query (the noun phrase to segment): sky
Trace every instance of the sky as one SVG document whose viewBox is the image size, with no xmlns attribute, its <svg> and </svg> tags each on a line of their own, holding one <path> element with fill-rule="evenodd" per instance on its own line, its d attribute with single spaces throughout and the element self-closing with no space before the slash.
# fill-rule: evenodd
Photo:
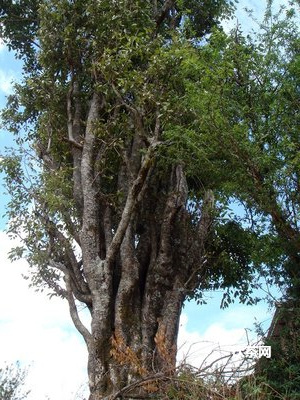
<svg viewBox="0 0 300 400">
<path fill-rule="evenodd" d="M 29 366 L 27 385 L 31 392 L 27 400 L 72 400 L 84 398 L 87 379 L 86 368 L 87 354 L 84 342 L 73 326 L 69 314 L 67 304 L 61 300 L 54 298 L 50 299 L 43 293 L 38 293 L 28 287 L 28 282 L 21 277 L 28 269 L 26 261 L 22 260 L 11 263 L 7 256 L 14 244 L 5 233 L 5 218 L 0 218 L 0 368 L 7 362 L 20 361 L 22 366 Z M 249 337 L 254 342 L 256 338 L 254 321 L 263 322 L 265 330 L 271 322 L 272 312 L 264 302 L 253 307 L 236 304 L 224 310 L 219 309 L 222 293 L 207 294 L 207 305 L 200 306 L 192 302 L 186 302 L 181 317 L 178 344 L 178 360 L 186 359 L 198 368 L 206 356 L 217 358 L 229 350 L 235 351 L 246 345 Z M 22 64 L 9 53 L 4 45 L 0 43 L 0 108 L 5 106 L 5 97 L 12 92 L 11 81 L 20 79 Z M 238 20 L 244 30 L 250 30 L 255 24 L 246 15 L 242 7 L 252 8 L 257 19 L 262 19 L 266 1 L 252 0 L 240 2 L 236 19 L 227 24 L 227 28 L 235 26 Z M 12 143 L 12 137 L 6 132 L 0 129 L 0 155 L 5 146 L 9 147 Z M 0 217 L 4 214 L 8 197 L 4 195 L 3 181 L 0 180 Z"/>
</svg>

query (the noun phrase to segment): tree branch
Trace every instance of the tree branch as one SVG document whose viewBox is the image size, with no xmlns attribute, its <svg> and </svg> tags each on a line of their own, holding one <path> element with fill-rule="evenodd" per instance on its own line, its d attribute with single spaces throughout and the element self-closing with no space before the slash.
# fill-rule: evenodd
<svg viewBox="0 0 300 400">
<path fill-rule="evenodd" d="M 191 289 L 192 291 L 197 283 L 197 277 L 199 272 L 202 268 L 205 262 L 203 258 L 205 254 L 205 244 L 209 234 L 213 221 L 214 197 L 212 190 L 207 190 L 204 195 L 201 211 L 201 216 L 198 225 L 198 240 L 193 244 L 193 248 L 197 244 L 196 250 L 191 252 L 197 254 L 197 259 L 201 260 L 198 268 L 194 267 L 190 275 L 184 284 L 184 291 Z"/>
<path fill-rule="evenodd" d="M 65 251 L 64 255 L 67 257 L 66 265 L 56 261 L 52 260 L 50 261 L 55 264 L 54 267 L 63 271 L 65 275 L 70 274 L 77 290 L 77 295 L 82 297 L 91 294 L 88 286 L 84 279 L 71 245 L 69 241 L 61 231 L 57 228 L 56 224 L 39 212 L 37 214 L 42 221 L 46 228 L 50 239 L 50 244 L 53 244 L 50 248 L 50 254 L 53 250 L 53 245 L 54 239 L 58 240 L 61 246 Z M 86 304 L 90 303 L 89 299 Z"/>
<path fill-rule="evenodd" d="M 159 11 L 156 16 L 155 18 L 157 29 L 155 30 L 158 30 L 161 25 L 166 18 L 169 12 L 172 8 L 174 5 L 174 0 L 166 0 L 163 5 L 163 7 Z"/>
<path fill-rule="evenodd" d="M 157 145 L 157 142 L 154 142 L 148 149 L 141 166 L 137 176 L 130 188 L 128 192 L 126 202 L 123 211 L 122 216 L 115 234 L 107 252 L 107 258 L 108 263 L 112 262 L 115 258 L 116 255 L 119 250 L 132 215 L 138 201 L 140 201 L 143 193 L 145 189 L 145 183 L 153 161 L 153 154 L 154 150 Z"/>
<path fill-rule="evenodd" d="M 92 343 L 92 336 L 88 329 L 86 328 L 80 319 L 78 313 L 77 306 L 76 306 L 72 291 L 70 277 L 66 274 L 66 278 L 67 298 L 69 305 L 69 309 L 72 320 L 76 328 L 83 337 L 89 349 Z"/>
<path fill-rule="evenodd" d="M 68 124 L 67 122 L 68 128 L 68 139 L 64 139 L 71 143 L 78 148 L 82 148 L 83 146 L 77 142 L 79 136 L 80 126 L 80 122 L 81 110 L 80 103 L 78 99 L 79 93 L 79 88 L 74 76 L 72 76 L 70 86 L 67 95 L 67 110 Z M 73 101 L 75 98 L 75 111 L 73 116 Z"/>
</svg>

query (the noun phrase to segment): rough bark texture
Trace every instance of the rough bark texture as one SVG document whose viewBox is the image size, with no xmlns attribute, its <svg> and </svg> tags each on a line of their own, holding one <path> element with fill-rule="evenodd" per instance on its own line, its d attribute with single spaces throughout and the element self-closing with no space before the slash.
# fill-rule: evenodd
<svg viewBox="0 0 300 400">
<path fill-rule="evenodd" d="M 123 194 L 117 206 L 103 193 L 99 162 L 107 144 L 97 138 L 95 129 L 105 103 L 100 93 L 95 92 L 90 101 L 85 123 L 79 127 L 79 104 L 73 107 L 68 106 L 68 130 L 73 162 L 73 196 L 81 223 L 77 231 L 73 225 L 72 238 L 81 249 L 81 259 L 76 256 L 69 239 L 41 212 L 40 217 L 48 227 L 48 234 L 52 243 L 58 243 L 64 254 L 63 262 L 56 257 L 55 244 L 50 253 L 50 266 L 63 272 L 67 289 L 52 285 L 53 290 L 68 299 L 72 321 L 85 340 L 89 352 L 88 370 L 90 390 L 90 400 L 117 398 L 118 393 L 126 393 L 130 396 L 144 396 L 157 389 L 149 377 L 159 374 L 173 374 L 176 358 L 176 346 L 181 308 L 187 293 L 198 285 L 205 256 L 204 249 L 212 221 L 213 195 L 208 191 L 196 218 L 188 213 L 188 188 L 183 167 L 179 164 L 161 169 L 157 168 L 156 150 L 161 134 L 158 117 L 148 144 L 143 139 L 143 124 L 141 115 L 135 114 L 133 120 L 136 124 L 133 138 L 129 140 L 120 157 L 118 177 L 115 192 Z M 90 329 L 81 322 L 77 307 L 77 300 L 87 305 L 91 315 L 91 325 Z M 76 94 L 73 89 L 69 93 L 72 103 Z M 78 144 L 81 132 L 82 142 Z"/>
<path fill-rule="evenodd" d="M 187 212 L 188 189 L 183 167 L 179 164 L 161 170 L 156 167 L 156 148 L 159 142 L 160 131 L 158 120 L 148 145 L 143 141 L 141 120 L 136 119 L 135 135 L 128 143 L 122 154 L 116 191 L 122 193 L 121 205 L 117 207 L 102 193 L 98 167 L 98 160 L 104 150 L 96 135 L 96 125 L 103 107 L 101 95 L 95 92 L 89 104 L 82 144 L 72 150 L 74 178 L 73 195 L 81 215 L 81 228 L 74 236 L 81 250 L 82 259 L 78 260 L 67 237 L 47 220 L 49 236 L 59 242 L 64 251 L 64 262 L 59 262 L 54 256 L 49 265 L 64 272 L 66 285 L 64 295 L 69 303 L 71 316 L 75 326 L 85 339 L 89 353 L 88 370 L 91 395 L 89 400 L 97 400 L 105 398 L 115 398 L 120 391 L 127 391 L 129 396 L 142 396 L 157 389 L 149 383 L 149 377 L 159 373 L 172 374 L 176 359 L 176 344 L 181 310 L 186 294 L 197 285 L 204 258 L 204 246 L 211 226 L 213 201 L 212 193 L 208 191 L 196 220 Z M 76 300 L 86 304 L 91 314 L 91 329 L 85 327 L 79 317 Z M 79 140 L 74 118 L 69 118 L 69 138 Z"/>
<path fill-rule="evenodd" d="M 132 118 L 135 124 L 134 135 L 128 142 L 119 158 L 119 169 L 115 191 L 122 194 L 122 198 L 116 203 L 103 193 L 99 161 L 109 145 L 97 137 L 97 123 L 105 105 L 101 93 L 95 92 L 90 101 L 86 116 L 86 123 L 82 122 L 84 114 L 78 101 L 78 85 L 72 80 L 67 100 L 68 124 L 68 135 L 73 163 L 73 196 L 78 213 L 80 224 L 77 229 L 69 220 L 73 232 L 65 234 L 48 218 L 45 206 L 40 208 L 40 218 L 45 225 L 50 239 L 49 266 L 64 273 L 66 289 L 50 281 L 51 288 L 68 300 L 71 316 L 75 326 L 85 339 L 89 353 L 88 370 L 91 400 L 116 397 L 118 393 L 126 392 L 132 396 L 143 396 L 157 389 L 149 377 L 158 374 L 173 374 L 176 358 L 176 345 L 181 308 L 187 292 L 193 289 L 198 283 L 204 257 L 204 247 L 212 221 L 213 195 L 208 191 L 196 218 L 187 212 L 188 188 L 183 168 L 180 164 L 161 169 L 157 168 L 156 149 L 159 143 L 161 131 L 158 116 L 149 141 L 145 143 L 142 117 L 136 110 Z M 85 327 L 78 313 L 78 301 L 87 305 L 91 315 L 91 328 Z M 72 240 L 80 247 L 80 260 L 72 246 Z M 62 259 L 57 256 L 56 244 L 64 255 Z"/>
<path fill-rule="evenodd" d="M 41 54 L 37 53 L 37 72 L 33 69 L 31 82 L 41 86 L 42 96 L 36 89 L 36 106 L 29 101 L 29 116 L 32 111 L 37 129 L 33 140 L 42 161 L 41 175 L 42 189 L 34 188 L 34 212 L 41 239 L 31 238 L 29 233 L 28 246 L 34 255 L 32 264 L 39 267 L 39 277 L 58 295 L 67 299 L 72 320 L 87 344 L 89 356 L 88 365 L 90 400 L 117 398 L 118 394 L 141 397 L 156 390 L 154 378 L 174 372 L 179 321 L 183 300 L 198 285 L 205 259 L 205 245 L 212 221 L 213 195 L 208 189 L 199 210 L 193 214 L 188 211 L 188 188 L 183 163 L 178 161 L 173 165 L 159 162 L 158 151 L 164 143 L 161 116 L 169 112 L 161 104 L 171 102 L 166 94 L 173 86 L 167 87 L 170 71 L 164 71 L 160 47 L 168 43 L 181 17 L 174 1 L 153 1 L 153 9 L 147 6 L 140 15 L 148 24 L 146 29 L 136 16 L 135 3 L 124 14 L 113 5 L 101 10 L 102 2 L 63 2 L 45 3 L 40 11 L 41 35 Z M 144 83 L 135 91 L 146 90 L 140 97 L 134 90 L 124 89 L 118 78 L 118 71 L 109 72 L 106 68 L 113 56 L 118 61 L 121 45 L 130 48 L 128 61 L 132 69 L 124 79 L 131 80 L 131 73 L 136 70 L 144 76 Z M 132 12 L 132 42 L 127 41 L 127 21 L 117 26 L 119 36 L 110 37 L 102 26 L 106 13 L 126 20 L 128 11 Z M 78 304 L 87 306 L 91 316 L 91 327 L 84 326 L 80 318 Z M 145 45 L 140 30 L 149 41 Z M 144 56 L 135 50 L 140 46 Z M 101 63 L 103 58 L 107 57 L 105 67 Z M 134 29 L 135 21 L 142 25 Z M 63 182 L 54 178 L 64 176 Z M 131 49 L 137 52 L 130 58 Z M 214 18 L 212 14 L 207 28 Z"/>
</svg>

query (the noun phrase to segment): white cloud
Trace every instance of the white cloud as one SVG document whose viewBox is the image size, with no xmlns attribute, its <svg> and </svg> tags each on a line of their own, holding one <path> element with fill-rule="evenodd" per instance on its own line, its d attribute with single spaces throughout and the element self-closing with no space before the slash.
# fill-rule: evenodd
<svg viewBox="0 0 300 400">
<path fill-rule="evenodd" d="M 47 396 L 52 400 L 74 400 L 76 391 L 87 381 L 86 367 L 87 363 L 87 353 L 84 342 L 74 328 L 70 319 L 67 304 L 62 300 L 54 298 L 50 300 L 42 293 L 35 293 L 33 289 L 28 289 L 28 282 L 21 277 L 28 269 L 27 263 L 22 260 L 11 264 L 7 258 L 7 254 L 13 244 L 4 232 L 0 232 L 0 254 L 1 258 L 0 273 L 0 366 L 6 361 L 10 362 L 18 360 L 25 365 L 31 364 L 27 380 L 27 386 L 32 391 L 27 400 L 46 400 Z M 243 315 L 224 313 L 224 317 L 206 328 L 202 335 L 195 331 L 188 330 L 188 318 L 186 314 L 182 314 L 181 318 L 178 345 L 179 349 L 178 360 L 188 359 L 187 361 L 197 367 L 201 365 L 204 359 L 211 353 L 208 362 L 230 352 L 239 350 L 241 346 L 247 343 L 245 330 L 239 326 L 244 326 Z M 234 318 L 241 321 L 240 325 L 232 326 L 229 322 Z"/>
<path fill-rule="evenodd" d="M 0 91 L 2 91 L 6 95 L 11 93 L 13 88 L 13 82 L 15 79 L 15 78 L 13 73 L 9 71 L 5 71 L 1 69 L 0 72 Z M 1 48 L 1 43 L 0 45 L 0 50 Z"/>
<path fill-rule="evenodd" d="M 27 380 L 27 387 L 32 390 L 27 400 L 45 400 L 47 394 L 51 400 L 73 400 L 76 392 L 87 379 L 86 369 L 87 359 L 87 352 L 83 341 L 74 329 L 69 316 L 67 304 L 61 300 L 54 298 L 50 300 L 43 294 L 34 292 L 34 290 L 28 288 L 28 284 L 21 276 L 28 268 L 26 261 L 19 261 L 11 264 L 7 258 L 7 254 L 12 244 L 4 233 L 0 231 L 1 254 L 0 279 L 0 367 L 5 361 L 12 362 L 19 360 L 24 365 L 31 364 Z"/>
<path fill-rule="evenodd" d="M 178 350 L 177 361 L 179 364 L 183 362 L 192 365 L 200 370 L 204 370 L 208 374 L 218 366 L 227 364 L 226 370 L 232 374 L 234 370 L 237 375 L 244 357 L 242 351 L 249 345 L 255 344 L 256 338 L 254 334 L 248 335 L 244 328 L 230 328 L 226 327 L 226 320 L 214 323 L 209 326 L 202 335 L 195 331 L 188 331 L 188 316 L 183 313 L 180 320 L 180 327 L 178 341 Z M 204 368 L 210 365 L 213 366 L 207 370 Z M 247 342 L 250 338 L 250 343 Z"/>
</svg>

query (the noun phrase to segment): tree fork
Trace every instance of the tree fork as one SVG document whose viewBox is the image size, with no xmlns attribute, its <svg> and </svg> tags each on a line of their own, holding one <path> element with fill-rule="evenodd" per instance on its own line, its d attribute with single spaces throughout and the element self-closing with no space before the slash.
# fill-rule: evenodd
<svg viewBox="0 0 300 400">
<path fill-rule="evenodd" d="M 102 395 L 108 396 L 118 392 L 121 388 L 160 371 L 170 372 L 175 370 L 177 337 L 181 310 L 185 295 L 184 283 L 191 270 L 189 265 L 178 263 L 173 254 L 175 244 L 172 238 L 180 233 L 176 231 L 184 214 L 187 197 L 186 182 L 182 166 L 178 165 L 172 169 L 168 185 L 168 194 L 162 197 L 154 209 L 154 214 L 149 215 L 150 232 L 152 218 L 162 221 L 152 227 L 153 232 L 147 245 L 150 249 L 147 258 L 140 258 L 139 253 L 139 245 L 143 245 L 142 241 L 137 243 L 136 229 L 139 210 L 132 211 L 130 219 L 124 211 L 119 226 L 129 220 L 122 240 L 112 239 L 113 246 L 117 246 L 115 257 L 109 258 L 112 253 L 108 251 L 106 260 L 101 261 L 102 267 L 110 260 L 113 269 L 119 263 L 120 275 L 115 292 L 108 291 L 104 282 L 108 275 L 103 275 L 102 283 L 105 287 L 99 287 L 93 296 L 92 333 L 94 346 L 89 356 L 91 391 L 90 400 L 100 399 Z M 147 203 L 147 196 L 152 196 L 151 188 L 147 187 L 143 193 L 143 197 L 135 207 L 142 207 L 143 201 Z M 202 240 L 206 240 L 211 225 L 206 221 L 206 235 L 202 224 Z M 164 213 L 161 220 L 158 212 L 164 206 Z M 101 308 L 109 312 L 103 317 L 100 312 Z M 138 388 L 139 393 L 145 389 Z M 137 178 L 132 186 L 136 186 Z M 129 189 L 128 197 L 132 196 Z"/>
</svg>

